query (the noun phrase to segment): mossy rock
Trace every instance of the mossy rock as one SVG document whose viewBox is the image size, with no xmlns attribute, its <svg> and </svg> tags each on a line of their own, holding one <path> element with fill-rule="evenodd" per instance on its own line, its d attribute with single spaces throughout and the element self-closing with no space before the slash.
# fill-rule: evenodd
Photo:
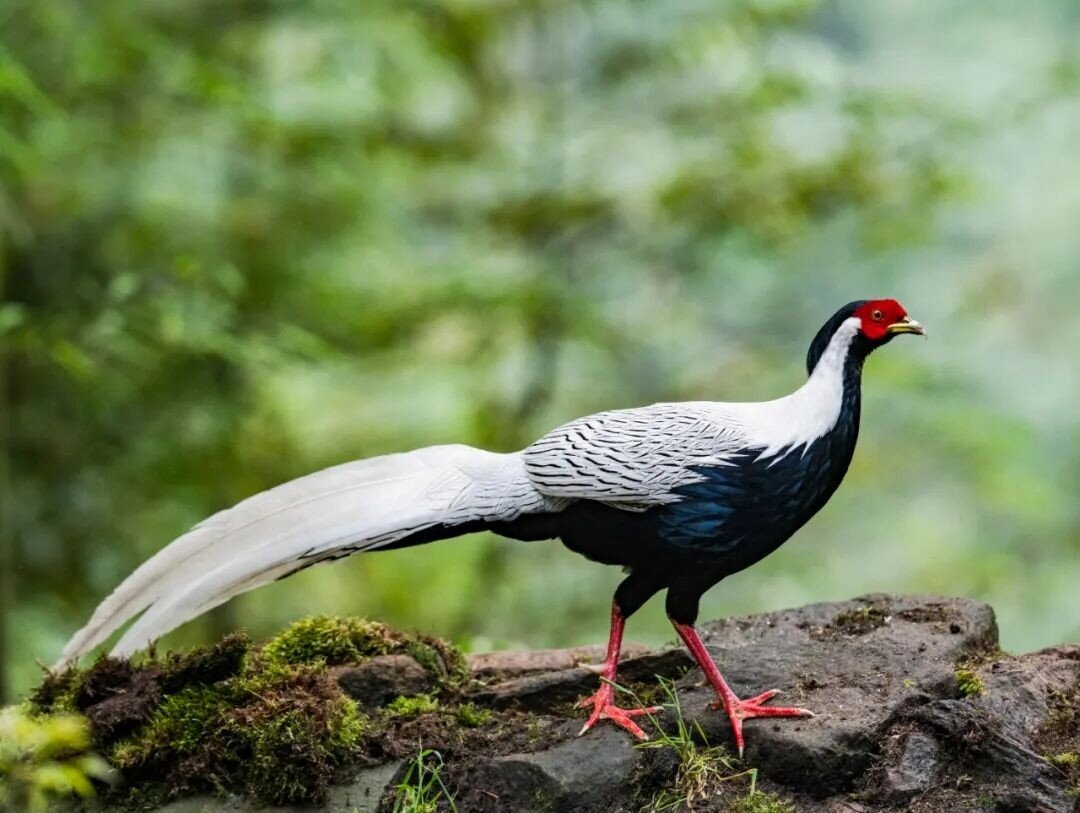
<svg viewBox="0 0 1080 813">
<path fill-rule="evenodd" d="M 30 700 L 36 712 L 77 711 L 88 718 L 94 745 L 122 775 L 123 783 L 105 791 L 105 800 L 142 810 L 175 797 L 206 791 L 238 793 L 271 805 L 321 803 L 331 785 L 365 758 L 365 747 L 387 727 L 389 720 L 433 712 L 442 708 L 435 696 L 450 695 L 469 677 L 465 660 L 455 647 L 436 638 L 404 633 L 378 623 L 355 618 L 314 617 L 297 622 L 259 648 L 241 633 L 231 635 L 214 645 L 184 653 L 150 654 L 137 660 L 103 657 L 87 669 L 48 673 Z M 330 667 L 361 663 L 373 656 L 403 654 L 413 657 L 433 679 L 434 696 L 397 699 L 393 710 L 377 711 L 377 720 L 365 715 L 342 691 Z M 453 703 L 444 712 L 449 717 L 457 714 Z"/>
<path fill-rule="evenodd" d="M 269 641 L 262 651 L 269 660 L 286 664 L 314 663 L 319 662 L 332 666 L 360 663 L 373 656 L 401 654 L 410 656 L 419 663 L 439 686 L 460 685 L 469 678 L 466 661 L 457 649 L 443 640 L 431 636 L 404 633 L 381 623 L 353 617 L 316 616 L 295 623 Z"/>
</svg>

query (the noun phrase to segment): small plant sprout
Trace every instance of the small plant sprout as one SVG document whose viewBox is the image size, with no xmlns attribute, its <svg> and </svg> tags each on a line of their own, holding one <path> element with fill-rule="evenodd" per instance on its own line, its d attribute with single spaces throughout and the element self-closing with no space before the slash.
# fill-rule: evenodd
<svg viewBox="0 0 1080 813">
<path fill-rule="evenodd" d="M 445 766 L 442 756 L 437 750 L 421 748 L 417 755 L 410 761 L 409 766 L 401 782 L 396 786 L 392 813 L 437 813 L 440 801 L 444 801 L 453 813 L 457 813 L 457 809 L 453 796 L 442 778 L 442 771 Z"/>
<path fill-rule="evenodd" d="M 985 686 L 982 680 L 974 670 L 963 668 L 955 670 L 955 676 L 958 690 L 961 696 L 966 698 L 981 695 L 985 692 Z"/>
<path fill-rule="evenodd" d="M 670 711 L 674 726 L 673 730 L 664 729 L 653 715 L 647 715 L 656 730 L 655 738 L 639 743 L 636 747 L 644 749 L 671 748 L 678 757 L 679 767 L 672 787 L 661 791 L 652 800 L 648 809 L 657 813 L 680 810 L 693 811 L 695 804 L 718 792 L 718 785 L 742 779 L 749 780 L 748 792 L 735 801 L 733 809 L 774 813 L 785 813 L 789 808 L 771 795 L 757 791 L 757 768 L 738 770 L 738 761 L 721 746 L 711 746 L 699 723 L 689 724 L 684 717 L 674 681 L 658 677 L 665 699 L 663 706 Z M 631 696 L 640 707 L 645 707 L 632 691 L 624 687 L 615 688 Z"/>
</svg>

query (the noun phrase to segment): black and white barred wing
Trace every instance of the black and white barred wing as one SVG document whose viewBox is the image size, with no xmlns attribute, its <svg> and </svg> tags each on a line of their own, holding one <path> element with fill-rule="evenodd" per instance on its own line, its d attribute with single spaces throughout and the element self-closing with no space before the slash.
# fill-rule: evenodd
<svg viewBox="0 0 1080 813">
<path fill-rule="evenodd" d="M 234 596 L 323 561 L 382 547 L 426 531 L 447 529 L 446 536 L 457 535 L 450 529 L 469 524 L 513 520 L 522 514 L 557 509 L 559 502 L 537 492 L 526 474 L 520 454 L 496 454 L 460 445 L 434 447 L 347 463 L 294 480 L 254 496 L 203 521 L 143 564 L 101 603 L 86 626 L 64 648 L 61 663 L 77 660 L 142 612 L 112 651 L 119 656 L 129 654 Z"/>
<path fill-rule="evenodd" d="M 554 497 L 597 500 L 630 510 L 644 510 L 650 506 L 679 500 L 673 489 L 699 480 L 693 466 L 722 466 L 749 443 L 741 422 L 718 404 L 694 403 L 658 404 L 642 408 L 602 412 L 570 422 L 550 432 L 524 451 L 525 470 L 539 492 Z"/>
</svg>

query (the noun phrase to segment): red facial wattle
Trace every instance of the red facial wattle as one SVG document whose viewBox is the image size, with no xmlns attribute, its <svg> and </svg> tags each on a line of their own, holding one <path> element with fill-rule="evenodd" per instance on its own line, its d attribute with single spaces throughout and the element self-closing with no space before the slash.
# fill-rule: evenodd
<svg viewBox="0 0 1080 813">
<path fill-rule="evenodd" d="M 900 303 L 891 299 L 867 301 L 854 312 L 854 316 L 860 319 L 860 329 L 865 336 L 872 341 L 880 341 L 890 333 L 890 327 L 903 322 L 907 317 L 906 311 Z"/>
</svg>

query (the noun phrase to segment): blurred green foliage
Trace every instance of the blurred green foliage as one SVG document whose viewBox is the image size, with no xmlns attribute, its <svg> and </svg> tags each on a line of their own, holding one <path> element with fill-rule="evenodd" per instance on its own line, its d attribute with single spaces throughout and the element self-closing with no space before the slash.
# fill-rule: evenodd
<svg viewBox="0 0 1080 813">
<path fill-rule="evenodd" d="M 90 752 L 90 736 L 86 720 L 78 715 L 67 714 L 32 716 L 19 707 L 0 708 L 0 811 L 27 813 L 45 813 L 51 802 L 73 796 L 88 798 L 95 794 L 91 779 L 105 781 L 111 772 L 104 760 Z"/>
<path fill-rule="evenodd" d="M 1008 647 L 1029 647 L 1080 635 L 1077 380 L 1080 156 L 1069 137 L 1080 126 L 1078 13 L 1067 3 L 838 1 L 418 0 L 55 4 L 10 0 L 0 5 L 0 347 L 4 459 L 1 562 L 15 689 L 25 690 L 96 603 L 139 563 L 201 517 L 273 484 L 343 460 L 453 440 L 503 450 L 519 448 L 553 425 L 593 410 L 675 399 L 747 400 L 774 397 L 798 385 L 807 342 L 826 315 L 853 297 L 897 295 L 931 330 L 932 342 L 892 347 L 869 364 L 863 438 L 849 481 L 822 515 L 773 558 L 711 592 L 704 614 L 746 611 L 886 589 L 966 593 L 996 604 Z M 483 536 L 320 567 L 250 595 L 174 637 L 188 643 L 240 623 L 259 635 L 311 612 L 360 613 L 476 646 L 574 644 L 602 638 L 616 571 L 586 563 L 554 544 L 517 545 Z M 631 625 L 631 638 L 667 639 L 663 611 L 650 605 Z"/>
</svg>

